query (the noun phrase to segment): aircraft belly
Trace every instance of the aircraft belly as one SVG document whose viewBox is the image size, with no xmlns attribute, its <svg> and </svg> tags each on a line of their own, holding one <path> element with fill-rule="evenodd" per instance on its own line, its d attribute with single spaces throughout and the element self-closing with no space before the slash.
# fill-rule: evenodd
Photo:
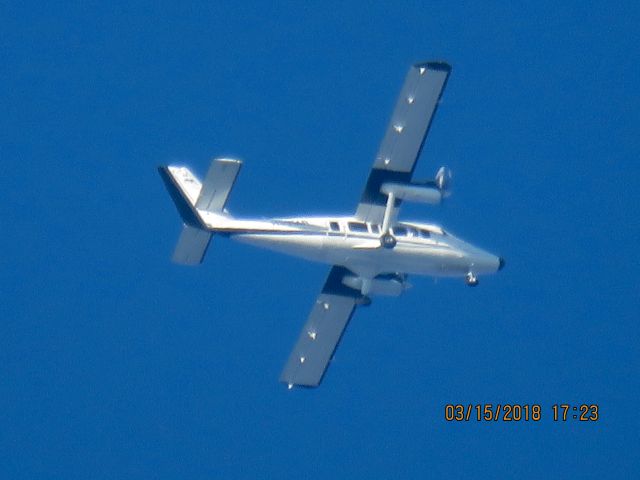
<svg viewBox="0 0 640 480">
<path fill-rule="evenodd" d="M 442 276 L 454 276 L 466 274 L 467 269 L 465 259 L 458 251 L 447 247 L 439 246 L 431 246 L 431 247 L 415 249 L 415 247 L 401 248 L 398 253 L 397 263 L 398 271 L 405 273 L 419 275 Z"/>
<path fill-rule="evenodd" d="M 327 256 L 323 246 L 323 242 L 326 236 L 325 234 L 293 234 L 289 233 L 285 234 L 275 233 L 249 233 L 245 234 L 235 234 L 231 237 L 241 242 L 264 248 L 281 253 L 302 258 L 307 260 L 325 263 L 331 263 L 327 260 Z"/>
<path fill-rule="evenodd" d="M 456 276 L 463 275 L 469 270 L 464 262 L 454 258 L 424 253 L 420 254 L 413 254 L 405 252 L 387 251 L 381 249 L 375 251 L 374 255 L 358 252 L 356 254 L 346 255 L 334 260 L 358 274 L 366 276 L 373 276 L 384 273 L 403 273 L 415 275 L 442 276 Z"/>
<path fill-rule="evenodd" d="M 358 275 L 372 277 L 384 273 L 402 273 L 433 276 L 463 276 L 469 271 L 468 261 L 457 250 L 444 246 L 434 245 L 430 246 L 399 243 L 394 249 L 374 248 L 356 248 L 364 242 L 371 242 L 371 238 L 356 238 L 341 236 L 330 236 L 323 234 L 242 233 L 231 236 L 238 241 L 293 256 L 316 262 L 345 266 Z"/>
<path fill-rule="evenodd" d="M 444 245 L 404 244 L 400 241 L 394 249 L 374 248 L 353 248 L 363 243 L 363 239 L 359 239 L 340 237 L 331 237 L 325 242 L 327 253 L 327 262 L 344 266 L 359 275 L 371 277 L 383 273 L 404 273 L 418 275 L 441 276 L 458 276 L 465 275 L 468 271 L 468 263 L 462 254 L 457 250 Z"/>
</svg>

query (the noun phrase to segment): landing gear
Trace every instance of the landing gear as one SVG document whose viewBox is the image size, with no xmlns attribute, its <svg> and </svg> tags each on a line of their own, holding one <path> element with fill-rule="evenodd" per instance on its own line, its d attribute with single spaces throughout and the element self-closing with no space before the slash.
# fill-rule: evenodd
<svg viewBox="0 0 640 480">
<path fill-rule="evenodd" d="M 383 248 L 389 249 L 393 249 L 396 245 L 397 242 L 395 237 L 390 233 L 389 229 L 391 221 L 391 217 L 394 209 L 395 203 L 395 196 L 393 192 L 389 192 L 385 209 L 382 226 L 382 234 L 380 238 L 380 243 Z"/>
<path fill-rule="evenodd" d="M 465 281 L 467 285 L 473 287 L 478 285 L 479 281 L 475 275 L 471 272 L 470 272 L 465 276 Z"/>
<path fill-rule="evenodd" d="M 387 232 L 380 237 L 381 246 L 387 249 L 392 249 L 396 246 L 397 242 L 396 238 L 390 233 Z"/>
</svg>

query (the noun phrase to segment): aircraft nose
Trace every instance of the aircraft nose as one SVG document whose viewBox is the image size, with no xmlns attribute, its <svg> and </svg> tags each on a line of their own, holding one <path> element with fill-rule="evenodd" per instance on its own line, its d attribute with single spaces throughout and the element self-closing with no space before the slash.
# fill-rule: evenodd
<svg viewBox="0 0 640 480">
<path fill-rule="evenodd" d="M 505 262 L 504 258 L 500 257 L 499 258 L 499 265 L 498 270 L 502 270 L 504 267 L 506 262 Z"/>
</svg>

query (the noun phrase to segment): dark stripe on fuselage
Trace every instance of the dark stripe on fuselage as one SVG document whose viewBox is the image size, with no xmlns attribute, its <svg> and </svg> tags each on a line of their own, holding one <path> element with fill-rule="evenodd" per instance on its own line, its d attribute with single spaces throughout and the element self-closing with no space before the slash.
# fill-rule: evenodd
<svg viewBox="0 0 640 480">
<path fill-rule="evenodd" d="M 347 235 L 343 232 L 327 231 L 325 230 L 312 232 L 308 231 L 285 231 L 263 230 L 217 230 L 211 230 L 220 236 L 227 237 L 250 235 L 269 235 L 292 236 L 292 235 L 307 236 L 317 235 L 325 237 L 346 237 L 352 239 L 366 241 L 377 240 L 381 237 L 371 234 L 355 235 L 351 233 Z M 396 237 L 398 244 L 402 245 L 428 247 L 435 249 L 452 249 L 451 245 L 445 244 L 426 244 L 419 242 L 411 241 L 404 237 Z M 411 240 L 416 240 L 416 237 L 411 237 Z M 417 240 L 422 240 L 418 236 Z"/>
</svg>

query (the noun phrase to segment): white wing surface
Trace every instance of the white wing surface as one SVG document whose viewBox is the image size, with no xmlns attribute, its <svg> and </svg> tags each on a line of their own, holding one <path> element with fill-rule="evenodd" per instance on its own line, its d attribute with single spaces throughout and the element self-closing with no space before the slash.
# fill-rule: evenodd
<svg viewBox="0 0 640 480">
<path fill-rule="evenodd" d="M 345 286 L 342 282 L 343 276 L 349 272 L 345 267 L 333 266 L 330 272 L 321 293 L 318 297 L 281 374 L 280 381 L 290 386 L 297 385 L 309 387 L 315 387 L 319 385 L 345 329 L 355 310 L 357 302 L 361 296 L 359 292 Z"/>
<path fill-rule="evenodd" d="M 365 222 L 382 224 L 387 197 L 379 191 L 383 182 L 409 183 L 447 81 L 451 68 L 446 62 L 426 62 L 413 65 L 409 70 L 372 168 L 364 191 L 356 212 L 356 217 Z M 396 208 L 401 203 L 396 200 Z"/>
<path fill-rule="evenodd" d="M 451 70 L 450 66 L 443 62 L 427 62 L 413 65 L 407 75 L 388 127 L 380 147 L 356 212 L 356 217 L 363 221 L 382 225 L 387 197 L 380 190 L 383 183 L 410 183 L 420 153 Z M 361 293 L 344 285 L 342 281 L 349 270 L 340 266 L 333 266 L 323 288 L 314 305 L 306 323 L 282 372 L 280 380 L 290 386 L 296 385 L 314 387 L 319 385 L 349 321 L 362 297 Z M 395 208 L 399 207 L 401 201 L 396 199 Z"/>
</svg>

